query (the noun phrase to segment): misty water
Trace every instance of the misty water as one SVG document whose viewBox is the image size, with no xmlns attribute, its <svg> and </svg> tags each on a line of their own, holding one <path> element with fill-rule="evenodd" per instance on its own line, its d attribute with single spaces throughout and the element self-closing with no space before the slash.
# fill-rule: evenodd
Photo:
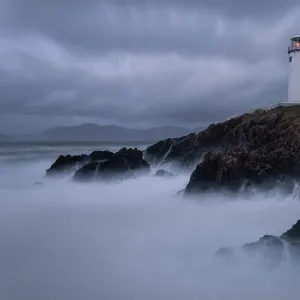
<svg viewBox="0 0 300 300">
<path fill-rule="evenodd" d="M 266 299 L 298 299 L 300 290 L 298 282 L 300 271 L 291 264 L 283 264 L 275 269 L 265 269 L 258 263 L 244 259 L 236 266 L 215 261 L 214 253 L 221 246 L 238 246 L 257 239 L 266 234 L 278 235 L 290 228 L 300 217 L 299 199 L 292 197 L 284 197 L 276 193 L 268 196 L 258 193 L 251 199 L 238 198 L 233 199 L 221 194 L 202 195 L 195 201 L 176 196 L 176 192 L 184 188 L 189 179 L 187 175 L 164 179 L 150 176 L 114 184 L 75 184 L 68 178 L 48 181 L 41 185 L 32 184 L 42 180 L 46 170 L 59 154 L 73 154 L 88 153 L 96 149 L 109 149 L 116 150 L 124 145 L 84 145 L 80 144 L 50 145 L 18 144 L 0 146 L 0 299 L 10 300 L 27 299 L 33 300 L 122 299 L 138 300 L 167 299 L 223 299 L 227 300 Z"/>
</svg>

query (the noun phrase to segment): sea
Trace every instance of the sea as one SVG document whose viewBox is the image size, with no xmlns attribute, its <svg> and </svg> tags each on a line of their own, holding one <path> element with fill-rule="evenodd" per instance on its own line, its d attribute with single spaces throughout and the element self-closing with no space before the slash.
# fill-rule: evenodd
<svg viewBox="0 0 300 300">
<path fill-rule="evenodd" d="M 177 192 L 185 187 L 189 180 L 189 175 L 184 173 L 172 178 L 159 178 L 151 175 L 116 183 L 92 183 L 84 184 L 74 183 L 70 176 L 52 180 L 44 180 L 45 172 L 60 154 L 79 154 L 106 149 L 115 151 L 124 146 L 145 149 L 151 142 L 139 143 L 35 143 L 0 144 L 0 299 L 7 300 L 175 300 L 255 300 L 268 300 L 299 299 L 300 286 L 299 281 L 300 270 L 288 261 L 273 269 L 266 269 L 256 260 L 241 259 L 238 264 L 224 264 L 215 260 L 215 252 L 221 247 L 238 247 L 248 242 L 255 241 L 266 234 L 280 235 L 300 219 L 300 200 L 293 195 L 285 196 L 275 192 L 267 195 L 258 192 L 248 199 L 239 194 L 233 198 L 221 193 L 204 194 L 192 199 L 181 197 Z"/>
</svg>

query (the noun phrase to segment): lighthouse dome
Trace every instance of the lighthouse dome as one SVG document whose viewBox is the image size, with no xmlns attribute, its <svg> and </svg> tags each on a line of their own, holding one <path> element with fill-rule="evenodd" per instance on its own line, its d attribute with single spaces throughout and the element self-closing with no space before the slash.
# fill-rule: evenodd
<svg viewBox="0 0 300 300">
<path fill-rule="evenodd" d="M 300 34 L 294 36 L 290 39 L 293 41 L 295 41 L 300 40 Z"/>
<path fill-rule="evenodd" d="M 290 45 L 288 49 L 289 59 L 289 73 L 288 94 L 288 102 L 293 103 L 300 103 L 300 35 L 294 35 L 290 40 Z"/>
</svg>

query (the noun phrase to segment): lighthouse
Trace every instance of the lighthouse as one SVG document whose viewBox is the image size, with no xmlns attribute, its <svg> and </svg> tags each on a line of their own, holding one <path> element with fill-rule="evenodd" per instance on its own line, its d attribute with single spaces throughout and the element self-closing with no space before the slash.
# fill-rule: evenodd
<svg viewBox="0 0 300 300">
<path fill-rule="evenodd" d="M 297 36 L 292 37 L 290 43 L 290 45 L 288 49 L 289 61 L 289 70 L 288 91 L 288 102 L 292 104 L 295 103 L 300 104 L 300 35 L 295 35 Z"/>
</svg>

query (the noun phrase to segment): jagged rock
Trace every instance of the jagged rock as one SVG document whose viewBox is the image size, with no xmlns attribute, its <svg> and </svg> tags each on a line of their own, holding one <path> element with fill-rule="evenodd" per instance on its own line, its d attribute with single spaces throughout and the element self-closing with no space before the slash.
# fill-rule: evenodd
<svg viewBox="0 0 300 300">
<path fill-rule="evenodd" d="M 83 155 L 75 155 L 73 156 L 69 155 L 65 155 L 67 156 L 60 155 L 57 159 L 46 172 L 46 176 L 52 175 L 56 175 L 58 174 L 74 172 L 79 168 L 90 162 L 97 161 L 101 161 L 106 160 L 112 157 L 113 153 L 113 152 L 105 150 L 106 151 L 94 151 L 89 155 L 81 154 Z"/>
<path fill-rule="evenodd" d="M 285 252 L 285 244 L 283 240 L 279 237 L 274 236 L 270 235 L 266 235 L 261 238 L 256 242 L 249 243 L 243 246 L 243 249 L 246 254 L 251 257 L 255 257 L 262 260 L 264 266 L 271 267 L 276 267 L 281 263 L 284 258 Z"/>
<path fill-rule="evenodd" d="M 155 174 L 155 176 L 160 177 L 172 177 L 177 176 L 167 171 L 160 169 L 161 170 L 157 170 Z"/>
<path fill-rule="evenodd" d="M 243 130 L 236 129 L 239 125 L 243 123 L 243 116 L 236 117 L 221 123 L 216 124 L 212 124 L 202 131 L 197 134 L 193 133 L 179 138 L 169 139 L 160 141 L 155 144 L 148 147 L 145 152 L 146 160 L 152 163 L 172 162 L 174 161 L 179 163 L 179 165 L 189 167 L 194 165 L 194 163 L 200 162 L 204 153 L 205 153 L 213 148 L 218 149 L 222 149 L 230 147 L 237 144 L 247 142 L 247 137 L 243 135 Z"/>
<path fill-rule="evenodd" d="M 259 259 L 265 267 L 274 268 L 278 266 L 283 262 L 289 262 L 293 264 L 300 261 L 300 220 L 298 220 L 296 224 L 290 229 L 280 236 L 266 235 L 259 239 L 258 241 L 249 243 L 246 244 L 239 249 L 244 256 L 244 258 L 252 258 Z M 233 248 L 220 248 L 216 253 L 216 258 L 220 259 L 232 262 L 236 259 L 235 252 Z"/>
<path fill-rule="evenodd" d="M 150 166 L 143 158 L 143 152 L 137 149 L 126 148 L 122 148 L 107 160 L 102 162 L 92 162 L 84 166 L 75 172 L 73 179 L 77 181 L 82 181 L 103 179 L 107 180 L 114 179 L 125 179 L 139 174 L 140 173 L 150 173 Z"/>
<path fill-rule="evenodd" d="M 194 155 L 194 153 L 190 153 L 190 149 L 192 149 L 192 144 L 196 134 L 194 133 L 189 134 L 189 135 L 177 138 L 171 138 L 164 140 L 162 140 L 148 147 L 145 152 L 145 158 L 148 162 L 156 164 L 165 163 L 173 161 L 177 161 L 183 163 L 187 161 L 189 157 Z"/>
<path fill-rule="evenodd" d="M 203 162 L 198 165 L 192 174 L 186 189 L 186 194 L 213 189 L 226 188 L 235 191 L 239 190 L 246 181 L 248 186 L 256 185 L 273 188 L 278 182 L 286 189 L 290 191 L 293 189 L 292 178 L 296 176 L 299 167 L 299 163 L 295 158 L 294 154 L 288 152 L 283 149 L 278 149 L 267 155 L 262 155 L 256 152 L 252 152 L 244 148 L 234 148 L 227 152 L 215 151 L 211 151 L 205 155 Z"/>
<path fill-rule="evenodd" d="M 74 171 L 79 167 L 83 165 L 89 161 L 89 156 L 87 155 L 77 155 L 73 156 L 69 155 L 63 156 L 65 155 L 60 155 L 57 159 L 46 172 L 46 176 L 51 176 Z"/>
<path fill-rule="evenodd" d="M 112 157 L 114 153 L 110 151 L 106 150 L 102 151 L 93 151 L 89 156 L 90 160 L 93 161 L 99 161 L 106 160 Z"/>
<path fill-rule="evenodd" d="M 189 150 L 196 152 L 206 152 L 203 159 L 197 166 L 190 178 L 190 180 L 186 188 L 186 194 L 222 188 L 238 191 L 245 182 L 251 185 L 256 185 L 268 187 L 273 187 L 279 182 L 286 188 L 291 189 L 294 180 L 298 180 L 300 176 L 300 106 L 295 105 L 286 107 L 279 106 L 268 110 L 258 110 L 209 127 L 195 137 L 193 145 L 198 145 L 197 151 L 192 149 Z"/>
<path fill-rule="evenodd" d="M 79 181 L 86 181 L 90 180 L 94 178 L 98 175 L 97 172 L 98 166 L 102 163 L 100 162 L 90 162 L 77 170 L 73 176 L 74 180 Z"/>
<path fill-rule="evenodd" d="M 291 228 L 284 233 L 282 234 L 281 238 L 285 239 L 286 240 L 290 242 L 288 243 L 299 243 L 298 246 L 299 248 L 300 246 L 300 220 L 298 220 L 297 223 L 292 226 L 292 228 Z"/>
</svg>

